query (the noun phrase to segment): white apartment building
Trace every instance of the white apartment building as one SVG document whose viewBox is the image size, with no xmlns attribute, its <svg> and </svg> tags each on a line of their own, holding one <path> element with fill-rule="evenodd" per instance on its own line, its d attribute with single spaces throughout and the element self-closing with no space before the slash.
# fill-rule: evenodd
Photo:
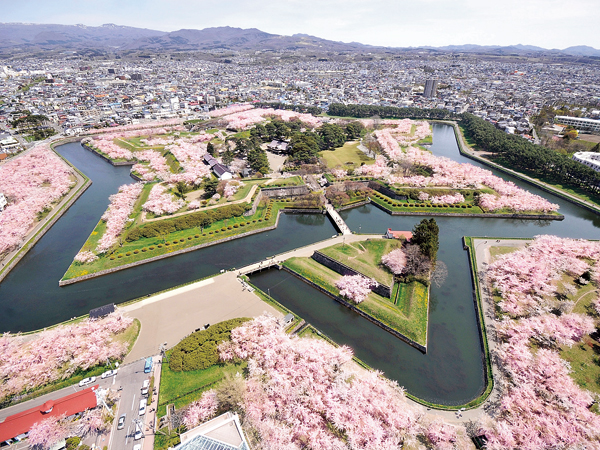
<svg viewBox="0 0 600 450">
<path fill-rule="evenodd" d="M 578 130 L 582 130 L 594 132 L 600 132 L 600 120 L 596 120 L 592 119 L 575 117 L 563 116 L 555 116 L 554 121 L 559 124 L 570 126 L 572 126 Z"/>
<path fill-rule="evenodd" d="M 586 165 L 596 171 L 600 172 L 600 153 L 590 152 L 578 152 L 573 155 L 572 159 L 576 161 Z"/>
</svg>

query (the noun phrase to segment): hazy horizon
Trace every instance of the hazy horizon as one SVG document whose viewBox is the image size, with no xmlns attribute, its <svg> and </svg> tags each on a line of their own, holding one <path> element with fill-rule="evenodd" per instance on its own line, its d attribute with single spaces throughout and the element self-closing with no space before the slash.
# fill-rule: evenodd
<svg viewBox="0 0 600 450">
<path fill-rule="evenodd" d="M 263 1 L 229 0 L 214 2 L 187 0 L 132 0 L 125 2 L 114 0 L 66 0 L 58 4 L 35 0 L 3 4 L 3 23 L 19 23 L 100 26 L 107 23 L 169 32 L 184 29 L 200 29 L 223 26 L 251 28 L 278 35 L 307 34 L 330 40 L 388 47 L 411 47 L 459 45 L 469 44 L 487 46 L 533 45 L 552 50 L 583 45 L 600 49 L 600 34 L 593 31 L 600 18 L 600 10 L 595 0 L 573 0 L 567 8 L 564 2 L 555 0 L 506 1 L 500 5 L 471 0 L 433 0 L 395 1 L 373 0 L 368 3 L 355 0 L 331 0 L 326 2 L 311 0 L 283 0 L 275 4 Z"/>
</svg>

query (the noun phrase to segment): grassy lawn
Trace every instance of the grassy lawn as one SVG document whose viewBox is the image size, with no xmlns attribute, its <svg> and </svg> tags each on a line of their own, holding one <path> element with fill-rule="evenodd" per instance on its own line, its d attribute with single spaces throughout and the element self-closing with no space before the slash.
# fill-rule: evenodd
<svg viewBox="0 0 600 450">
<path fill-rule="evenodd" d="M 166 414 L 166 405 L 173 403 L 177 410 L 200 398 L 203 392 L 214 387 L 228 375 L 234 376 L 237 372 L 242 373 L 247 365 L 246 361 L 239 364 L 229 363 L 215 365 L 202 370 L 182 372 L 173 372 L 167 363 L 162 365 L 161 377 L 157 412 L 157 416 L 160 417 Z"/>
<path fill-rule="evenodd" d="M 278 212 L 284 206 L 289 204 L 275 201 L 272 205 L 272 212 L 268 220 L 266 219 L 267 205 L 260 205 L 253 216 L 241 216 L 216 222 L 202 230 L 195 228 L 178 231 L 164 236 L 144 238 L 131 242 L 123 241 L 122 246 L 118 247 L 113 253 L 108 253 L 89 264 L 72 263 L 62 279 L 65 280 L 113 268 L 191 247 L 247 232 L 257 230 L 271 226 L 275 224 Z M 96 227 L 82 248 L 82 250 L 95 249 L 98 241 L 106 229 L 106 224 L 101 220 Z"/>
<path fill-rule="evenodd" d="M 381 257 L 393 250 L 402 246 L 401 242 L 397 240 L 387 239 L 369 239 L 369 240 L 347 244 L 339 244 L 320 250 L 320 252 L 358 271 L 382 284 L 391 286 L 393 279 L 393 275 L 385 266 L 381 264 Z"/>
<path fill-rule="evenodd" d="M 412 201 L 404 201 L 394 200 L 388 197 L 378 193 L 371 195 L 371 201 L 378 204 L 391 211 L 404 212 L 446 213 L 455 214 L 480 214 L 485 212 L 480 207 L 473 205 L 465 205 L 465 209 L 460 205 L 440 205 L 434 206 L 433 204 L 419 203 Z"/>
<path fill-rule="evenodd" d="M 332 169 L 340 166 L 344 169 L 351 169 L 359 167 L 363 164 L 374 164 L 374 159 L 370 158 L 364 153 L 358 149 L 360 142 L 356 141 L 354 142 L 346 142 L 343 147 L 338 148 L 334 150 L 328 150 L 320 152 L 319 156 L 325 160 L 327 167 Z"/>
<path fill-rule="evenodd" d="M 278 187 L 301 186 L 305 184 L 301 176 L 296 175 L 288 178 L 283 178 L 273 179 L 265 184 L 263 187 L 266 188 Z"/>
<path fill-rule="evenodd" d="M 410 302 L 408 317 L 403 313 L 401 308 L 395 305 L 391 301 L 372 292 L 367 296 L 366 300 L 355 306 L 360 310 L 372 316 L 388 326 L 420 344 L 425 345 L 427 336 L 428 306 L 428 299 L 427 290 L 424 286 L 426 295 L 422 295 L 423 289 L 408 289 L 402 292 L 418 294 L 418 298 L 407 300 L 403 299 L 399 302 Z M 284 262 L 285 266 L 317 284 L 334 295 L 339 295 L 339 289 L 335 286 L 335 282 L 340 279 L 340 275 L 310 258 L 291 258 Z"/>
</svg>

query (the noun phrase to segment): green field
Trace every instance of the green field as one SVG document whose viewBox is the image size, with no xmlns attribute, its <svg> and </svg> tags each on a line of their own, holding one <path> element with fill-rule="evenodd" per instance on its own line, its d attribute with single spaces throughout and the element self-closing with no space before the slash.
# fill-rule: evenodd
<svg viewBox="0 0 600 450">
<path fill-rule="evenodd" d="M 325 162 L 328 168 L 335 168 L 340 167 L 344 169 L 353 169 L 359 167 L 364 164 L 374 164 L 374 159 L 370 158 L 358 149 L 359 142 L 346 142 L 343 147 L 338 148 L 334 150 L 329 150 L 320 152 L 319 155 Z"/>
<path fill-rule="evenodd" d="M 275 202 L 271 205 L 272 211 L 269 215 L 266 204 L 259 206 L 255 214 L 247 217 L 243 216 L 231 218 L 216 222 L 203 229 L 194 228 L 178 231 L 161 237 L 143 238 L 130 242 L 123 240 L 122 245 L 89 264 L 72 263 L 61 280 L 65 280 L 90 274 L 103 270 L 113 268 L 191 247 L 244 233 L 269 227 L 275 224 L 279 210 L 290 204 L 283 202 Z M 106 229 L 106 223 L 100 220 L 81 250 L 94 251 L 100 238 Z M 121 235 L 126 236 L 128 230 L 125 230 Z"/>
<path fill-rule="evenodd" d="M 428 306 L 428 294 L 427 287 L 418 282 L 413 282 L 414 287 L 402 290 L 402 294 L 411 297 L 398 299 L 395 305 L 391 300 L 371 292 L 364 301 L 355 306 L 360 310 L 372 316 L 391 328 L 422 345 L 426 345 L 427 341 Z M 339 274 L 320 264 L 311 258 L 303 258 L 295 257 L 285 261 L 284 266 L 317 284 L 334 295 L 339 296 L 339 290 L 334 283 L 341 278 Z M 408 315 L 403 312 L 408 310 Z"/>
<path fill-rule="evenodd" d="M 320 250 L 320 252 L 358 271 L 367 277 L 375 279 L 379 283 L 391 286 L 393 279 L 393 275 L 381 262 L 382 256 L 403 245 L 400 241 L 393 239 L 369 239 L 364 241 L 347 244 L 339 244 Z"/>
</svg>

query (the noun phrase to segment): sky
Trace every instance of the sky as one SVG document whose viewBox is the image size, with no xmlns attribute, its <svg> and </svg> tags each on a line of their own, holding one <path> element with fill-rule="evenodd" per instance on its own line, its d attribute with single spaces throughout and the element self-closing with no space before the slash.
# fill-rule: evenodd
<svg viewBox="0 0 600 450">
<path fill-rule="evenodd" d="M 18 0 L 0 0 L 1 22 L 49 23 L 70 25 L 81 24 L 96 26 L 108 23 L 165 31 L 174 31 L 184 28 L 199 29 L 221 26 L 256 28 L 270 33 L 288 35 L 303 33 L 331 40 L 394 47 L 459 45 L 464 44 L 493 45 L 512 45 L 519 44 L 561 49 L 577 45 L 586 45 L 600 49 L 600 33 L 597 28 L 600 18 L 600 0 L 504 0 L 500 2 L 488 0 L 213 0 Z"/>
</svg>

